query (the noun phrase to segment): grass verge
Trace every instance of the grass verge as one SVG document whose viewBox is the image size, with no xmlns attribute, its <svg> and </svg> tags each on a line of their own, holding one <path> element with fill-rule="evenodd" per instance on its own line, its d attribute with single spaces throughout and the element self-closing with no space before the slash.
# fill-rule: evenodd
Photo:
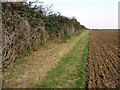
<svg viewBox="0 0 120 90">
<path fill-rule="evenodd" d="M 37 87 L 44 88 L 85 88 L 86 84 L 86 59 L 88 55 L 88 46 L 89 38 L 90 34 L 89 36 L 89 31 L 85 31 L 87 32 L 82 33 L 79 40 L 75 46 L 73 48 L 70 53 L 69 53 L 59 62 L 57 66 L 50 71 L 48 73 L 46 77 L 45 77 L 43 82 L 38 84 L 37 83 Z"/>
<path fill-rule="evenodd" d="M 49 44 L 44 47 L 42 47 L 38 50 L 33 52 L 31 52 L 31 54 L 18 60 L 15 60 L 18 62 L 13 63 L 9 66 L 10 67 L 6 69 L 4 73 L 3 71 L 3 87 L 6 88 L 15 88 L 13 87 L 22 88 L 31 88 L 36 87 L 36 83 L 41 83 L 48 72 L 49 71 L 61 60 L 62 60 L 62 57 L 66 56 L 76 44 L 79 40 L 80 37 L 78 36 L 73 36 L 64 43 L 58 43 L 60 44 L 50 42 L 46 43 Z"/>
</svg>

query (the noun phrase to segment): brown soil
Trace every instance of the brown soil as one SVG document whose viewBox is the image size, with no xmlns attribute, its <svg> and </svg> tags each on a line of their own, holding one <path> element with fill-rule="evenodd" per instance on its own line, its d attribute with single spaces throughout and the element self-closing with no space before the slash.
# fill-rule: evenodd
<svg viewBox="0 0 120 90">
<path fill-rule="evenodd" d="M 119 62 L 118 47 L 118 31 L 116 30 L 111 30 L 107 31 L 108 30 L 104 31 L 91 31 L 91 36 L 89 46 L 89 56 L 87 68 L 88 80 L 88 88 L 111 88 L 120 87 L 119 80 L 120 76 L 119 75 L 120 71 L 119 70 L 120 60 Z"/>
</svg>

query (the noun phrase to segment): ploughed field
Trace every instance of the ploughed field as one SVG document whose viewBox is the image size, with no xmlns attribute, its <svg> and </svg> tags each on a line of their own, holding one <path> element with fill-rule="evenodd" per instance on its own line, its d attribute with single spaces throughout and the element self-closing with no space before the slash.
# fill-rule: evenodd
<svg viewBox="0 0 120 90">
<path fill-rule="evenodd" d="M 116 30 L 102 30 L 98 31 L 91 31 L 90 33 L 91 35 L 89 45 L 89 56 L 88 60 L 87 69 L 88 88 L 110 88 L 119 87 L 120 85 L 119 83 L 120 79 L 119 81 L 120 76 L 119 75 L 120 71 L 119 68 L 120 62 L 119 58 L 118 43 L 118 31 Z"/>
</svg>

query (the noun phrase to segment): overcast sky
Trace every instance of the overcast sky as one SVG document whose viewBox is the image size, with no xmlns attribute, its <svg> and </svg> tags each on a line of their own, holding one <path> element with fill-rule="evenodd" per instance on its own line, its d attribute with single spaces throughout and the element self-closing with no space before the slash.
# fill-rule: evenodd
<svg viewBox="0 0 120 90">
<path fill-rule="evenodd" d="M 61 14 L 69 17 L 75 16 L 79 22 L 87 27 L 92 29 L 93 28 L 106 28 L 104 29 L 112 28 L 110 29 L 118 28 L 118 1 L 120 0 L 37 0 L 39 1 L 43 1 L 45 5 L 49 5 L 53 4 L 53 10 L 56 11 L 61 12 Z"/>
</svg>

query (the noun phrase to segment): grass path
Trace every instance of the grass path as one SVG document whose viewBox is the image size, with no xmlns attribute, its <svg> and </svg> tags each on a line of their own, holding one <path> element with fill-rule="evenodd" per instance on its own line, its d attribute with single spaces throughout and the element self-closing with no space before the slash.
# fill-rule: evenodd
<svg viewBox="0 0 120 90">
<path fill-rule="evenodd" d="M 39 87 L 46 88 L 74 88 L 85 88 L 86 84 L 86 58 L 88 54 L 88 48 L 89 36 L 89 32 L 87 31 L 88 32 L 84 32 L 80 37 L 79 41 L 77 43 L 69 53 L 58 63 L 58 65 L 49 72 L 48 73 L 43 82 L 36 85 Z"/>
<path fill-rule="evenodd" d="M 65 70 L 69 69 L 71 73 L 71 71 L 78 73 L 77 72 L 75 67 L 79 67 L 80 69 L 79 65 L 80 63 L 81 65 L 81 60 L 80 58 L 84 50 L 86 43 L 85 43 L 87 39 L 88 33 L 88 31 L 87 31 L 78 36 L 75 36 L 69 39 L 66 43 L 56 44 L 50 44 L 45 47 L 46 48 L 41 48 L 41 49 L 37 51 L 32 53 L 28 56 L 24 58 L 23 58 L 22 62 L 18 62 L 17 64 L 13 65 L 10 66 L 4 74 L 3 72 L 3 87 L 7 87 L 12 88 L 16 87 L 19 88 L 30 88 L 35 87 L 40 83 L 41 83 L 45 80 L 46 82 L 42 83 L 45 85 L 47 85 L 47 78 L 45 79 L 44 79 L 49 71 L 54 72 L 64 72 L 62 71 L 60 71 L 59 68 L 58 69 L 58 71 L 56 69 L 52 69 L 57 66 L 57 67 L 61 66 L 62 62 L 63 63 L 63 67 L 60 69 L 65 68 Z M 74 52 L 70 54 L 72 55 L 67 55 L 72 49 L 74 46 L 75 51 L 74 49 L 72 52 Z M 66 58 L 67 60 L 63 62 L 61 60 L 65 60 L 61 58 L 67 56 L 68 58 Z M 50 81 L 51 81 L 49 77 L 51 77 L 52 73 L 48 76 L 48 83 Z M 66 72 L 65 75 L 70 75 L 70 77 L 72 73 L 70 74 Z M 77 50 L 80 50 L 76 52 L 76 51 L 77 48 L 82 48 Z M 77 43 L 78 47 L 75 47 L 76 43 Z M 75 62 L 76 64 L 77 62 L 78 66 L 74 64 Z M 68 68 L 66 67 L 71 67 L 71 70 Z M 79 58 L 79 62 L 76 60 Z M 76 57 L 77 54 L 79 57 Z M 70 58 L 72 59 L 69 60 L 69 57 Z M 60 62 L 59 64 L 57 63 Z M 66 61 L 66 66 L 65 64 Z M 64 73 L 63 76 L 64 78 Z M 54 83 L 54 78 L 53 81 Z M 51 84 L 50 86 L 52 87 Z M 84 39 L 85 37 L 86 39 Z M 68 61 L 68 65 L 67 63 Z M 73 66 L 73 70 L 72 68 Z M 67 84 L 66 85 L 67 87 Z M 49 88 L 49 85 L 48 86 Z"/>
</svg>

